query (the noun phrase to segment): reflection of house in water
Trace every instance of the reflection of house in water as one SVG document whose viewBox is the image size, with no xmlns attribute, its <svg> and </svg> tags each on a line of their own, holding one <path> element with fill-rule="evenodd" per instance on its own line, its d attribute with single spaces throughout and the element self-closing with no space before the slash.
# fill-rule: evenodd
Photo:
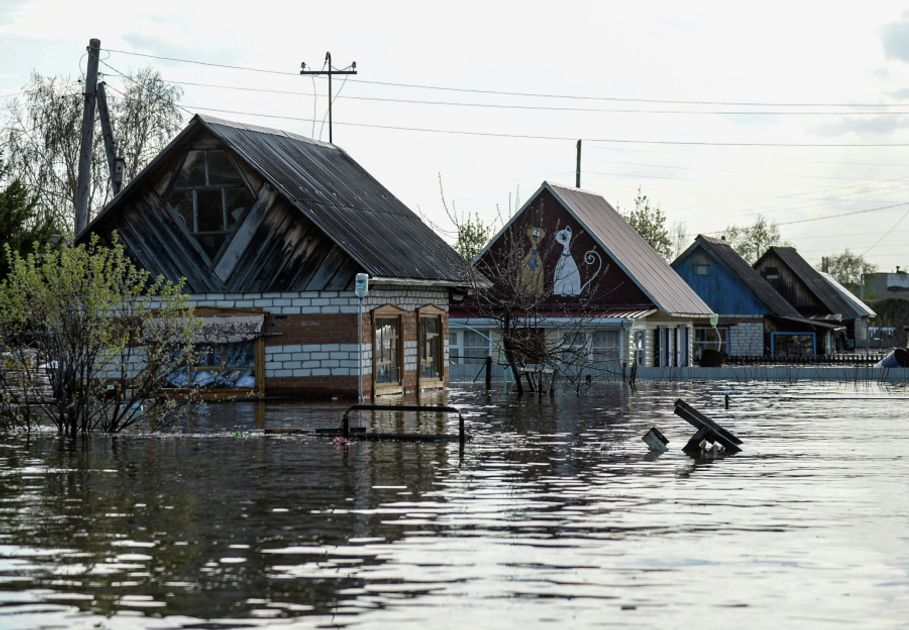
<svg viewBox="0 0 909 630">
<path fill-rule="evenodd" d="M 769 248 L 753 266 L 803 317 L 844 327 L 845 341 L 839 345 L 854 348 L 857 341 L 860 346 L 867 340 L 868 319 L 876 315 L 864 303 L 839 284 L 815 269 L 791 247 L 776 246 Z M 818 353 L 830 354 L 837 348 L 832 335 L 826 335 L 824 344 L 819 338 L 814 340 Z M 803 336 L 793 338 L 787 343 L 798 343 L 807 347 L 812 338 Z"/>
<path fill-rule="evenodd" d="M 177 387 L 191 381 L 212 391 L 253 394 L 302 394 L 355 396 L 361 355 L 365 394 L 445 386 L 449 294 L 464 284 L 469 269 L 459 255 L 339 147 L 280 131 L 195 116 L 184 130 L 100 214 L 82 236 L 117 232 L 128 253 L 146 270 L 176 280 L 185 276 L 187 292 L 206 320 L 197 365 L 174 381 Z M 370 292 L 364 303 L 362 354 L 358 341 L 358 302 L 353 289 L 357 272 L 370 275 Z"/>
<path fill-rule="evenodd" d="M 698 360 L 703 349 L 717 349 L 719 339 L 723 351 L 730 356 L 763 356 L 771 353 L 771 347 L 777 356 L 800 350 L 809 355 L 815 354 L 815 341 L 819 339 L 821 352 L 826 346 L 825 340 L 836 330 L 837 324 L 815 321 L 804 317 L 724 240 L 699 235 L 693 244 L 672 263 L 673 267 L 720 317 L 715 330 L 706 320 L 696 323 L 694 331 L 694 359 Z M 802 348 L 801 341 L 807 341 L 807 347 Z"/>
<path fill-rule="evenodd" d="M 691 332 L 694 319 L 708 317 L 712 311 L 655 250 L 598 194 L 545 182 L 482 251 L 474 266 L 491 282 L 502 303 L 533 301 L 532 310 L 525 311 L 512 338 L 524 349 L 525 362 L 534 363 L 535 347 L 557 348 L 583 358 L 583 365 L 620 371 L 622 363 L 646 366 L 685 366 L 690 364 Z M 501 344 L 496 318 L 501 311 L 494 302 L 486 305 L 476 303 L 453 306 L 450 336 L 451 357 L 454 364 L 480 363 Z M 465 376 L 473 377 L 470 366 L 463 368 Z"/>
</svg>

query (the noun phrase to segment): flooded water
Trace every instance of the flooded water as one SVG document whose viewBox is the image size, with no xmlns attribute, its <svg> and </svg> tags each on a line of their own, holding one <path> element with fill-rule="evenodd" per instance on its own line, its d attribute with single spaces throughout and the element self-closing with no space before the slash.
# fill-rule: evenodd
<svg viewBox="0 0 909 630">
<path fill-rule="evenodd" d="M 0 448 L 0 628 L 123 628 L 332 627 L 445 628 L 779 626 L 905 627 L 909 611 L 909 389 L 902 386 L 866 385 L 644 384 L 634 393 L 617 384 L 548 400 L 452 389 L 448 401 L 465 409 L 471 440 L 461 452 L 457 443 L 354 442 L 344 447 L 314 435 L 264 436 L 262 428 L 338 426 L 340 406 L 212 405 L 170 435 L 101 437 L 70 443 L 50 436 L 6 438 Z M 743 453 L 698 463 L 679 451 L 694 429 L 672 413 L 674 399 L 682 396 L 743 438 Z M 457 421 L 424 416 L 363 419 L 377 429 L 400 431 L 456 430 Z M 640 437 L 654 424 L 671 440 L 668 453 L 652 459 Z M 723 390 L 733 390 L 731 409 L 723 409 Z"/>
</svg>

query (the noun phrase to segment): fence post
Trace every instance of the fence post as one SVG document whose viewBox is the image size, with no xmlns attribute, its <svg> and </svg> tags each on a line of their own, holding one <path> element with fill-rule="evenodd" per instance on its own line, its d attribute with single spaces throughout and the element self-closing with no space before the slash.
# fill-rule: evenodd
<svg viewBox="0 0 909 630">
<path fill-rule="evenodd" d="M 492 373 L 491 375 L 492 363 L 492 357 L 487 355 L 485 366 L 485 386 L 486 390 L 491 389 Z"/>
</svg>

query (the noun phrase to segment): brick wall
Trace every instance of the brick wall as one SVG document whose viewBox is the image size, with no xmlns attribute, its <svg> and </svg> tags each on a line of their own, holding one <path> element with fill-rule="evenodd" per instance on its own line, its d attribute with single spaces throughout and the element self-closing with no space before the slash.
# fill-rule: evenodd
<svg viewBox="0 0 909 630">
<path fill-rule="evenodd" d="M 728 351 L 730 356 L 757 355 L 763 355 L 764 351 L 764 330 L 762 322 L 741 322 L 734 325 L 730 326 L 728 343 L 729 347 Z"/>
<path fill-rule="evenodd" d="M 401 309 L 404 364 L 403 386 L 406 391 L 418 387 L 417 370 L 417 309 L 429 305 L 448 312 L 448 292 L 445 288 L 372 286 L 363 303 L 363 345 L 358 347 L 357 324 L 359 301 L 352 293 L 333 291 L 285 293 L 225 294 L 199 294 L 189 297 L 193 306 L 229 309 L 248 309 L 261 310 L 267 314 L 263 331 L 265 338 L 265 388 L 268 395 L 305 395 L 355 397 L 357 392 L 358 358 L 362 358 L 363 387 L 367 396 L 371 395 L 372 351 L 371 309 L 391 305 Z M 447 316 L 443 316 L 442 342 L 446 368 L 448 352 Z"/>
</svg>

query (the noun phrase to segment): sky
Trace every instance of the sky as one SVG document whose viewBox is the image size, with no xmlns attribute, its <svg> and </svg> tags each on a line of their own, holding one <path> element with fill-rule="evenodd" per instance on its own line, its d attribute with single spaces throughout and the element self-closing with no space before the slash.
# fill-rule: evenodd
<svg viewBox="0 0 909 630">
<path fill-rule="evenodd" d="M 664 210 L 670 223 L 683 223 L 692 239 L 698 233 L 717 235 L 730 224 L 751 224 L 760 214 L 780 225 L 783 236 L 812 263 L 850 248 L 886 270 L 909 265 L 909 70 L 909 2 L 592 2 L 396 2 L 186 2 L 0 0 L 0 109 L 26 84 L 32 72 L 76 78 L 84 72 L 88 39 L 102 40 L 101 73 L 112 88 L 124 89 L 138 69 L 151 65 L 184 90 L 182 105 L 190 111 L 327 139 L 327 81 L 298 74 L 301 62 L 320 69 L 328 50 L 337 69 L 356 62 L 357 76 L 334 77 L 333 140 L 413 210 L 451 240 L 451 228 L 440 196 L 440 179 L 450 208 L 494 222 L 532 194 L 544 180 L 574 185 L 577 138 L 582 141 L 582 188 L 601 194 L 614 206 L 629 210 L 639 189 Z"/>
</svg>

